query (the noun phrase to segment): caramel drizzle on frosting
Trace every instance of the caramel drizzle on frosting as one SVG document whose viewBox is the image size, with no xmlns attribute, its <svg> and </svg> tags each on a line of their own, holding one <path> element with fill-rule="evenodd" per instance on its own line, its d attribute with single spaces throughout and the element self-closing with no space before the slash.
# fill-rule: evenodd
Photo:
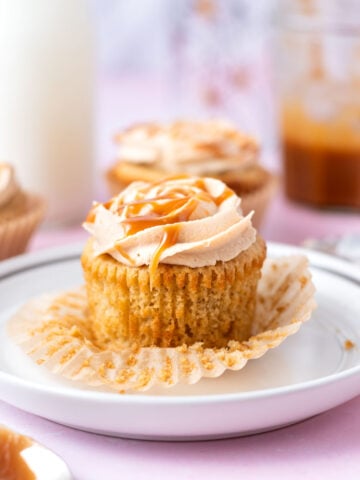
<svg viewBox="0 0 360 480">
<path fill-rule="evenodd" d="M 138 123 L 115 135 L 114 140 L 120 143 L 129 139 L 135 133 L 142 133 L 145 140 L 151 141 L 161 135 L 166 136 L 173 141 L 191 143 L 195 150 L 204 150 L 210 154 L 225 158 L 227 155 L 222 149 L 221 142 L 226 140 L 231 142 L 239 148 L 248 148 L 257 153 L 258 145 L 255 139 L 241 132 L 233 125 L 225 121 L 217 120 L 211 120 L 194 122 L 182 120 L 168 124 L 146 123 Z"/>
<path fill-rule="evenodd" d="M 170 247 L 176 243 L 178 236 L 179 230 L 178 225 L 174 224 L 173 225 L 169 225 L 164 228 L 164 233 L 160 244 L 154 254 L 149 267 L 150 276 L 150 280 L 154 278 L 155 272 L 161 258 L 161 254 L 165 249 Z"/>
<path fill-rule="evenodd" d="M 162 239 L 153 256 L 149 267 L 151 279 L 153 277 L 164 250 L 176 244 L 179 232 L 179 223 L 188 221 L 200 202 L 214 203 L 217 207 L 230 197 L 235 195 L 233 191 L 225 186 L 223 191 L 218 197 L 213 197 L 207 190 L 205 181 L 201 178 L 190 178 L 186 175 L 180 175 L 157 182 L 140 186 L 135 200 L 124 203 L 120 195 L 102 205 L 107 209 L 119 215 L 121 224 L 124 228 L 124 238 L 128 237 L 146 229 L 158 226 L 164 226 Z M 154 187 L 163 186 L 170 180 L 190 179 L 185 185 L 178 185 L 165 193 L 148 199 L 147 195 Z M 97 203 L 89 212 L 86 222 L 95 223 Z M 130 257 L 120 245 L 116 245 L 117 251 L 131 264 L 133 263 Z"/>
<path fill-rule="evenodd" d="M 225 121 L 213 119 L 202 121 L 178 121 L 167 124 L 148 123 L 135 125 L 117 134 L 115 140 L 119 148 L 118 153 L 118 160 L 122 165 L 119 170 L 127 169 L 129 163 L 141 165 L 145 168 L 151 165 L 164 172 L 184 172 L 195 175 L 207 175 L 211 176 L 218 172 L 248 168 L 251 165 L 256 164 L 258 160 L 259 146 L 255 139 L 239 131 L 235 125 Z M 131 178 L 142 178 L 142 174 L 138 172 L 134 177 L 130 174 Z"/>
</svg>

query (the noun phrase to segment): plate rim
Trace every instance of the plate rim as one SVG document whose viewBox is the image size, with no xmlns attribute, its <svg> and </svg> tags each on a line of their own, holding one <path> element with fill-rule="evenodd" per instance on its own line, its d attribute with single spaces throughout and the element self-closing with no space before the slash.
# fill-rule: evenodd
<svg viewBox="0 0 360 480">
<path fill-rule="evenodd" d="M 0 382 L 4 381 L 16 387 L 29 388 L 43 394 L 59 396 L 65 399 L 82 400 L 98 403 L 111 404 L 115 401 L 120 404 L 155 405 L 173 405 L 186 404 L 209 405 L 220 402 L 222 403 L 243 402 L 256 399 L 272 398 L 323 387 L 340 381 L 344 381 L 351 377 L 360 373 L 360 364 L 348 369 L 315 379 L 292 385 L 285 385 L 278 387 L 255 390 L 247 392 L 220 393 L 203 395 L 169 396 L 135 393 L 124 395 L 117 393 L 88 390 L 52 385 L 46 385 L 19 377 L 13 374 L 0 370 Z M 80 256 L 84 243 L 76 242 L 64 246 L 48 248 L 38 251 L 24 254 L 0 262 L 0 282 L 11 276 L 53 263 L 73 260 Z M 275 242 L 267 242 L 268 249 L 285 255 L 294 254 L 302 254 L 308 256 L 310 266 L 340 277 L 360 287 L 360 269 L 346 261 L 328 254 L 306 248 L 288 244 Z"/>
</svg>

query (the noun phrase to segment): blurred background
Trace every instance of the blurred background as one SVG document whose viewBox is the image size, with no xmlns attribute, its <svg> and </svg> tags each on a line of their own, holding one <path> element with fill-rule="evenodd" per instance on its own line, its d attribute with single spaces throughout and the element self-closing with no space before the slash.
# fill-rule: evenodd
<svg viewBox="0 0 360 480">
<path fill-rule="evenodd" d="M 79 226 L 92 200 L 104 200 L 108 195 L 103 173 L 115 160 L 114 134 L 122 128 L 138 122 L 217 117 L 229 119 L 245 132 L 255 136 L 262 145 L 260 163 L 279 177 L 279 187 L 260 229 L 267 240 L 299 244 L 316 240 L 331 250 L 343 236 L 351 245 L 360 230 L 360 7 L 358 0 L 224 0 L 131 0 L 52 1 L 0 0 L 0 100 L 5 107 L 0 114 L 0 158 L 14 164 L 19 178 L 24 186 L 45 194 L 49 202 L 48 216 L 43 228 L 33 239 L 31 249 L 85 238 Z"/>
<path fill-rule="evenodd" d="M 262 0 L 255 2 L 248 0 L 178 0 L 170 2 L 165 0 L 137 0 L 130 2 L 111 0 L 106 3 L 94 0 L 93 5 L 96 21 L 97 47 L 101 76 L 112 83 L 116 96 L 115 112 L 111 121 L 106 111 L 104 116 L 111 133 L 124 126 L 144 120 L 160 120 L 165 121 L 178 118 L 196 118 L 221 117 L 235 122 L 243 130 L 261 138 L 265 159 L 275 166 L 272 156 L 266 154 L 276 145 L 276 124 L 274 120 L 273 87 L 271 83 L 271 52 L 269 43 L 272 19 L 276 5 L 275 0 Z M 104 84 L 101 92 L 103 104 L 106 105 L 108 88 Z"/>
</svg>

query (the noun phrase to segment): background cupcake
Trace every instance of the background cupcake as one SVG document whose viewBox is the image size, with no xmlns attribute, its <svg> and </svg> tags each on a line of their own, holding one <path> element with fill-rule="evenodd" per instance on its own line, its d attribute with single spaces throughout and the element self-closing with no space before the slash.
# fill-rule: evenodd
<svg viewBox="0 0 360 480">
<path fill-rule="evenodd" d="M 45 201 L 39 196 L 23 191 L 17 183 L 12 166 L 6 163 L 0 163 L 0 260 L 19 254 L 24 252 L 29 241 L 33 233 L 44 217 L 45 209 Z"/>
<path fill-rule="evenodd" d="M 274 192 L 276 183 L 273 175 L 258 164 L 259 147 L 256 141 L 251 137 L 240 132 L 230 123 L 218 120 L 207 121 L 180 121 L 162 125 L 154 123 L 140 124 L 117 134 L 115 138 L 118 146 L 117 162 L 107 173 L 107 178 L 112 194 L 116 194 L 130 183 L 137 180 L 156 181 L 168 175 L 186 173 L 192 175 L 209 176 L 222 180 L 242 198 L 242 207 L 245 214 L 255 210 L 254 225 L 258 227 Z"/>
</svg>

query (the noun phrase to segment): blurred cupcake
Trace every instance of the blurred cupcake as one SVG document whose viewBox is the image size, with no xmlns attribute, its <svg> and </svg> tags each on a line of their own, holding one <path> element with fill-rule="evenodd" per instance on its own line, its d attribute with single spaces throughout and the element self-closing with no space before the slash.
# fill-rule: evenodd
<svg viewBox="0 0 360 480">
<path fill-rule="evenodd" d="M 134 182 L 110 201 L 93 207 L 84 226 L 92 235 L 85 248 L 82 257 L 88 300 L 89 313 L 94 335 L 99 345 L 107 345 L 115 340 L 122 345 L 173 347 L 201 342 L 206 348 L 225 347 L 230 340 L 243 341 L 250 337 L 256 302 L 256 291 L 266 253 L 265 243 L 257 234 L 251 222 L 252 213 L 243 217 L 239 197 L 222 182 L 212 178 L 180 176 L 152 183 Z"/>
<path fill-rule="evenodd" d="M 25 192 L 21 189 L 16 180 L 12 166 L 6 163 L 0 163 L 0 260 L 19 254 L 24 252 L 31 237 L 36 228 L 44 217 L 45 209 L 45 204 L 43 199 L 36 195 Z"/>
<path fill-rule="evenodd" d="M 207 121 L 179 121 L 166 125 L 151 123 L 137 125 L 117 134 L 115 138 L 119 148 L 116 164 L 107 171 L 107 178 L 111 193 L 115 195 L 133 181 L 141 180 L 146 181 L 156 181 L 168 175 L 186 173 L 192 175 L 212 177 L 222 180 L 242 198 L 242 207 L 245 214 L 255 210 L 253 222 L 258 227 L 275 190 L 276 181 L 273 175 L 258 164 L 259 146 L 254 139 L 240 132 L 230 123 L 218 120 Z"/>
</svg>

